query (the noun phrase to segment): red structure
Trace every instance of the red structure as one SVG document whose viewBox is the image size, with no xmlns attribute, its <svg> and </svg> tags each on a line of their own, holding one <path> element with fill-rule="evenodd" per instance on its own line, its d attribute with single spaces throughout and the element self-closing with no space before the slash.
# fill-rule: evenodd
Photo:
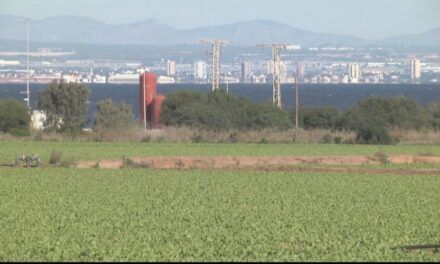
<svg viewBox="0 0 440 264">
<path fill-rule="evenodd" d="M 151 124 L 153 129 L 160 128 L 162 128 L 162 126 L 160 123 L 160 116 L 162 105 L 165 99 L 165 96 L 161 95 L 157 95 L 153 100 L 152 107 Z"/>
<path fill-rule="evenodd" d="M 157 97 L 157 76 L 153 73 L 144 73 L 140 75 L 139 83 L 140 81 L 139 94 L 139 99 L 140 119 L 143 124 L 145 122 L 149 123 L 152 128 L 159 128 L 160 126 L 159 121 L 161 106 L 166 97 L 159 95 Z"/>
</svg>

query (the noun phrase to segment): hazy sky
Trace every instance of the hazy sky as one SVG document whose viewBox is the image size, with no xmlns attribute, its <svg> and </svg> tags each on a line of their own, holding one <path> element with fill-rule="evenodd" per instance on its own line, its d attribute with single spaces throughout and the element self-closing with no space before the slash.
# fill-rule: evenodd
<svg viewBox="0 0 440 264">
<path fill-rule="evenodd" d="M 51 16 L 66 15 L 76 15 L 90 17 L 112 24 L 128 23 L 151 18 L 156 18 L 171 26 L 184 29 L 188 28 L 223 24 L 254 19 L 268 19 L 288 24 L 295 27 L 316 32 L 348 34 L 365 38 L 378 38 L 407 33 L 418 33 L 440 27 L 440 0 L 294 0 L 68 0 L 0 0 L 0 14 L 27 16 L 34 19 L 39 19 Z"/>
</svg>

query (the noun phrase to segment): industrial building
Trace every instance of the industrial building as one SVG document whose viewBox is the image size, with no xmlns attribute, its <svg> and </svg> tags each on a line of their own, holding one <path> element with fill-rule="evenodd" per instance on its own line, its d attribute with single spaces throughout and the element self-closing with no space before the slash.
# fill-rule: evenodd
<svg viewBox="0 0 440 264">
<path fill-rule="evenodd" d="M 148 127 L 153 129 L 157 129 L 162 127 L 160 120 L 161 107 L 165 99 L 165 96 L 157 94 L 157 78 L 156 74 L 148 72 L 144 72 L 139 77 L 139 101 L 140 117 L 140 121 L 144 124 L 145 130 Z"/>
</svg>

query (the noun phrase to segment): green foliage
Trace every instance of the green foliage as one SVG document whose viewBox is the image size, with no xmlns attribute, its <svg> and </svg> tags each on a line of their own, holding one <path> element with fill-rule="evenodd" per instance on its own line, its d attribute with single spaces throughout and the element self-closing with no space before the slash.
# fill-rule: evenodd
<svg viewBox="0 0 440 264">
<path fill-rule="evenodd" d="M 29 126 L 30 122 L 30 118 L 27 107 L 25 104 L 16 100 L 8 99 L 6 100 L 0 100 L 0 132 L 7 133 L 17 136 L 26 136 L 30 135 Z"/>
<path fill-rule="evenodd" d="M 327 129 L 334 129 L 338 127 L 342 113 L 334 108 L 328 107 L 324 107 L 320 108 L 316 107 L 305 107 L 300 109 L 300 126 L 305 129 L 314 129 L 318 128 Z M 295 112 L 292 112 L 290 116 L 292 122 L 295 122 Z"/>
<path fill-rule="evenodd" d="M 166 125 L 177 126 L 185 126 L 218 131 L 230 129 L 240 129 L 238 130 L 272 128 L 285 129 L 292 126 L 287 114 L 271 104 L 263 104 L 255 103 L 246 98 L 238 98 L 227 94 L 221 90 L 205 94 L 188 91 L 181 91 L 169 94 L 164 103 L 161 118 Z"/>
<path fill-rule="evenodd" d="M 343 115 L 341 124 L 341 128 L 352 130 L 357 132 L 357 143 L 366 144 L 389 144 L 395 142 L 395 139 L 391 138 L 388 132 L 390 128 L 409 129 L 419 129 L 431 126 L 429 121 L 430 117 L 427 111 L 423 109 L 412 100 L 401 97 L 390 98 L 376 97 L 369 97 L 354 107 L 346 111 Z"/>
<path fill-rule="evenodd" d="M 96 106 L 97 110 L 94 117 L 95 119 L 95 126 L 98 130 L 101 129 L 118 129 L 132 127 L 135 123 L 131 105 L 128 105 L 123 102 L 116 104 L 110 99 L 97 102 Z"/>
<path fill-rule="evenodd" d="M 4 261 L 139 261 L 143 262 L 164 261 L 257 261 L 261 262 L 306 261 L 439 261 L 439 254 L 422 251 L 410 253 L 391 249 L 397 246 L 419 244 L 437 244 L 440 239 L 440 198 L 438 191 L 440 176 L 373 175 L 338 173 L 301 173 L 194 171 L 162 171 L 142 169 L 101 170 L 93 169 L 76 170 L 63 168 L 49 169 L 25 169 L 5 168 L 0 171 L 0 191 L 2 195 L 0 225 L 0 259 Z"/>
<path fill-rule="evenodd" d="M 431 116 L 431 122 L 433 126 L 436 130 L 440 130 L 440 102 L 432 102 L 428 104 L 427 109 L 429 113 Z"/>
<path fill-rule="evenodd" d="M 89 88 L 79 84 L 59 82 L 54 81 L 44 90 L 39 93 L 39 98 L 38 105 L 39 109 L 44 111 L 47 115 L 46 120 L 44 125 L 47 130 L 56 130 L 68 133 L 76 133 L 83 128 L 87 121 L 86 115 L 88 107 L 87 102 L 91 92 Z"/>
</svg>

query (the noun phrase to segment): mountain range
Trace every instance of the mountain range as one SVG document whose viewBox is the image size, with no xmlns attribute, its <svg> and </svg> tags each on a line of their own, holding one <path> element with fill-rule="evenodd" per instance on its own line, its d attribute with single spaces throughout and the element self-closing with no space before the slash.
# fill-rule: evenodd
<svg viewBox="0 0 440 264">
<path fill-rule="evenodd" d="M 197 44 L 200 39 L 223 39 L 232 41 L 236 45 L 255 45 L 261 43 L 289 43 L 304 46 L 323 46 L 327 45 L 344 46 L 385 45 L 432 47 L 440 47 L 440 28 L 418 34 L 401 35 L 377 40 L 370 40 L 352 36 L 327 33 L 317 33 L 299 29 L 289 25 L 267 20 L 254 20 L 223 25 L 190 29 L 178 29 L 167 25 L 156 19 L 150 19 L 134 23 L 117 25 L 107 24 L 91 18 L 75 16 L 61 16 L 29 21 L 31 41 L 66 43 L 101 44 L 124 45 L 132 44 L 151 45 Z M 0 15 L 0 39 L 17 40 L 22 40 L 26 39 L 25 23 L 20 16 Z"/>
</svg>

